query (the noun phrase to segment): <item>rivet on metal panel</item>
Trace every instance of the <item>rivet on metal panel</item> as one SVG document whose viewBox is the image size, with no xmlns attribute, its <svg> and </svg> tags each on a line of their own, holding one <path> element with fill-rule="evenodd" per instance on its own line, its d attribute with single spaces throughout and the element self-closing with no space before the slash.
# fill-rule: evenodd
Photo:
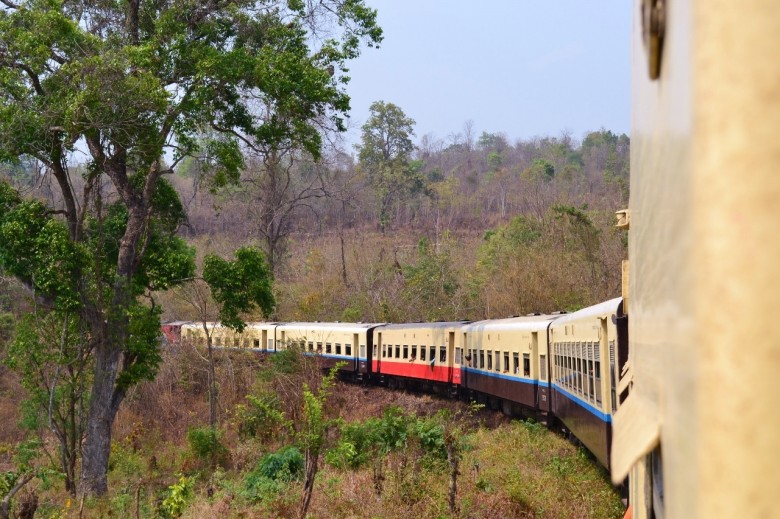
<svg viewBox="0 0 780 519">
<path fill-rule="evenodd" d="M 657 79 L 660 75 L 661 61 L 666 20 L 665 4 L 664 0 L 642 0 L 640 8 L 641 9 L 643 38 L 648 55 L 648 71 L 650 79 Z"/>
</svg>

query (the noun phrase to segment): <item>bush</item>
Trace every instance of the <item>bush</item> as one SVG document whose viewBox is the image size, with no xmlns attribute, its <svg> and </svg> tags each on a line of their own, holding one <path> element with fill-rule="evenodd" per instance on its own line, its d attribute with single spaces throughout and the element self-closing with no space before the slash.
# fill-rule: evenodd
<svg viewBox="0 0 780 519">
<path fill-rule="evenodd" d="M 187 434 L 187 438 L 191 452 L 196 459 L 206 462 L 213 459 L 216 464 L 223 465 L 226 463 L 228 456 L 228 450 L 220 441 L 221 433 L 218 429 L 210 427 L 190 428 Z"/>
<path fill-rule="evenodd" d="M 243 439 L 251 437 L 262 439 L 268 439 L 283 429 L 290 429 L 290 424 L 279 407 L 279 400 L 277 396 L 272 394 L 258 396 L 246 395 L 247 405 L 237 404 L 235 412 L 239 436 Z"/>
<path fill-rule="evenodd" d="M 288 481 L 297 480 L 303 472 L 304 466 L 304 458 L 302 454 L 296 447 L 288 446 L 275 453 L 269 453 L 262 458 L 254 472 L 263 477 L 274 480 L 283 481 Z"/>
<path fill-rule="evenodd" d="M 304 457 L 296 447 L 288 446 L 276 452 L 265 455 L 260 461 L 255 469 L 248 474 L 245 480 L 244 496 L 251 502 L 265 502 L 273 499 L 286 487 L 286 483 L 297 479 L 302 475 L 304 467 Z"/>
</svg>

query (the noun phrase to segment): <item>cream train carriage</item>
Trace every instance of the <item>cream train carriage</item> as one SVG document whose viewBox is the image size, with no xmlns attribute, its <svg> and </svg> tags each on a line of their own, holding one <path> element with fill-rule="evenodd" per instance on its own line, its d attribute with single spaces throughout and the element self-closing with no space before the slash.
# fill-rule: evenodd
<svg viewBox="0 0 780 519">
<path fill-rule="evenodd" d="M 634 517 L 699 518 L 780 517 L 780 328 L 773 318 L 780 304 L 780 3 L 776 0 L 672 0 L 634 1 L 635 15 L 632 48 L 631 194 L 626 224 L 629 228 L 627 313 L 630 320 L 629 365 L 622 384 L 631 390 L 614 417 L 612 472 L 615 482 L 629 475 Z"/>
</svg>

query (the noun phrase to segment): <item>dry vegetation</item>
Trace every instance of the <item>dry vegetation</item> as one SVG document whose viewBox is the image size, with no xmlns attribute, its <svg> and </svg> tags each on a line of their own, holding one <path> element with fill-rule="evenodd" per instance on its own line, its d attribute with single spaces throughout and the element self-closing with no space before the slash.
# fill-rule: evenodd
<svg viewBox="0 0 780 519">
<path fill-rule="evenodd" d="M 426 451 L 419 438 L 410 436 L 402 447 L 355 468 L 324 462 L 317 477 L 309 517 L 340 517 L 545 517 L 550 518 L 621 517 L 622 505 L 606 474 L 587 454 L 539 424 L 511 420 L 496 412 L 485 410 L 470 411 L 467 403 L 368 386 L 340 383 L 328 403 L 328 418 L 339 425 L 377 420 L 396 407 L 403 418 L 433 425 L 440 410 L 450 410 L 448 416 L 462 416 L 463 445 L 455 513 L 448 509 L 449 472 L 446 461 Z M 220 353 L 217 364 L 221 407 L 220 443 L 226 451 L 215 471 L 194 453 L 186 433 L 208 422 L 206 363 L 194 349 L 184 347 L 168 350 L 158 379 L 138 386 L 121 411 L 114 429 L 109 496 L 102 500 L 79 502 L 64 493 L 56 475 L 47 483 L 37 482 L 30 489 L 38 498 L 38 517 L 133 517 L 171 517 L 166 504 L 177 482 L 187 481 L 179 512 L 183 518 L 230 517 L 296 517 L 303 485 L 296 477 L 275 487 L 248 492 L 248 481 L 262 457 L 294 443 L 294 435 L 280 430 L 271 436 L 242 436 L 240 406 L 246 403 L 245 394 L 260 395 L 272 388 L 280 398 L 280 407 L 295 429 L 295 411 L 300 411 L 299 387 L 304 379 L 315 385 L 321 375 L 311 366 L 278 376 L 279 367 L 251 353 Z M 330 428 L 324 460 L 330 460 L 328 450 L 338 450 L 340 438 L 338 425 Z M 10 418 L 0 430 L 6 446 L 15 440 Z M 382 467 L 381 494 L 376 487 L 377 462 Z M 262 376 L 270 371 L 278 373 L 274 377 Z"/>
</svg>

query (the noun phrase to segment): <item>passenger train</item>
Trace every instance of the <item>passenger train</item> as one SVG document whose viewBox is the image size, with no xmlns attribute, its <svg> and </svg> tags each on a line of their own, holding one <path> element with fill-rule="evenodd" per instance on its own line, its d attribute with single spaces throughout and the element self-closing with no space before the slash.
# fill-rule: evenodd
<svg viewBox="0 0 780 519">
<path fill-rule="evenodd" d="M 393 324 L 383 323 L 250 323 L 241 334 L 213 322 L 207 325 L 215 347 L 248 349 L 269 354 L 293 347 L 321 359 L 323 369 L 339 364 L 342 376 L 389 386 L 433 391 L 452 396 L 462 395 L 485 403 L 508 414 L 534 416 L 550 423 L 560 423 L 586 446 L 600 462 L 609 467 L 613 414 L 618 404 L 616 391 L 620 369 L 625 361 L 627 349 L 622 299 L 618 298 L 570 314 L 538 315 L 472 322 L 467 321 Z M 202 323 L 175 322 L 162 325 L 167 341 L 206 345 L 206 335 Z"/>
<path fill-rule="evenodd" d="M 780 2 L 773 0 L 633 0 L 632 70 L 631 177 L 629 208 L 620 212 L 620 225 L 628 230 L 628 260 L 623 266 L 623 297 L 566 315 L 539 315 L 486 321 L 418 324 L 266 323 L 253 325 L 240 337 L 214 325 L 216 339 L 224 345 L 277 352 L 295 341 L 310 352 L 332 361 L 347 360 L 346 372 L 394 385 L 418 385 L 466 394 L 509 410 L 528 410 L 561 422 L 612 471 L 613 483 L 627 480 L 633 519 L 658 518 L 780 517 L 777 497 L 780 486 L 780 330 L 772 318 L 780 303 L 780 59 Z M 200 332 L 192 324 L 169 323 L 165 334 L 200 341 Z"/>
</svg>

